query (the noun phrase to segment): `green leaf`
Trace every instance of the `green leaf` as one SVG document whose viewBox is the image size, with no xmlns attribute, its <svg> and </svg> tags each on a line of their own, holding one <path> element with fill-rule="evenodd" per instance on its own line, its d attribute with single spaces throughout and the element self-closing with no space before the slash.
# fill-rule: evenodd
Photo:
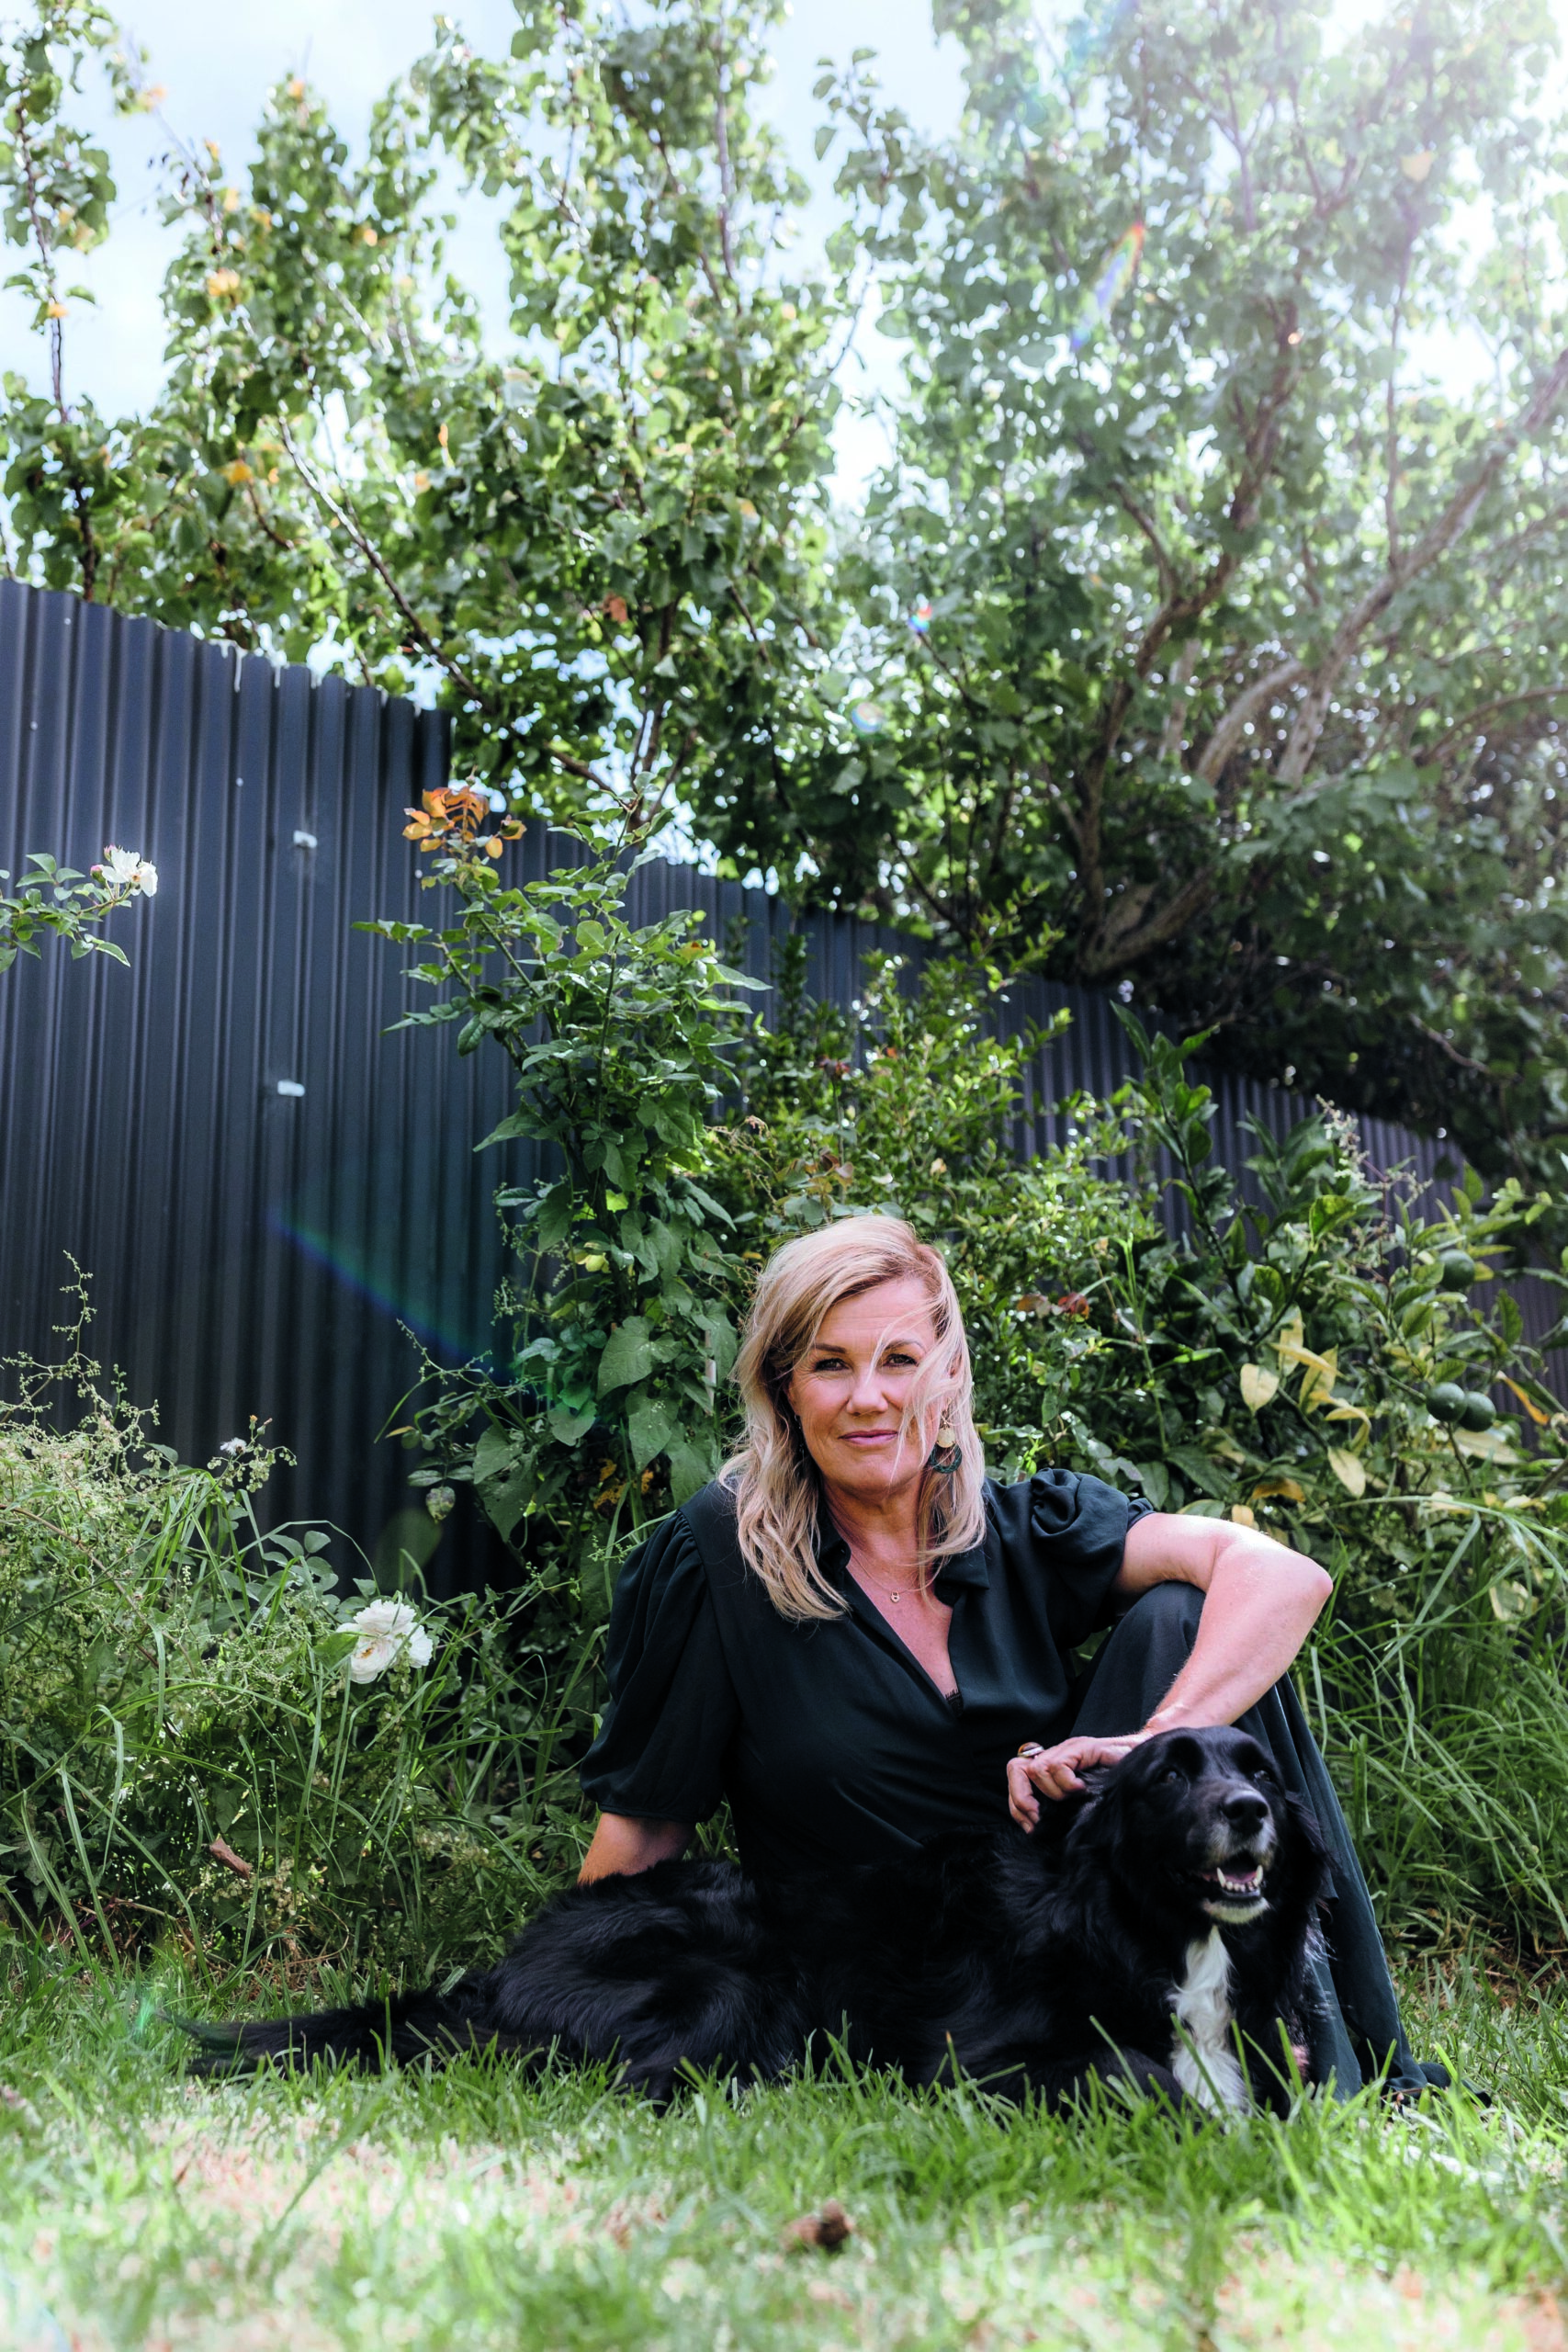
<svg viewBox="0 0 1568 2352">
<path fill-rule="evenodd" d="M 575 1192 L 570 1182 L 562 1182 L 549 1192 L 534 1214 L 532 1236 L 540 1253 L 552 1254 L 559 1250 L 571 1226 L 576 1205 Z"/>
<path fill-rule="evenodd" d="M 635 1469 L 640 1474 L 665 1449 L 679 1419 L 674 1399 L 642 1393 L 632 1401 L 626 1419 Z"/>
<path fill-rule="evenodd" d="M 1231 1484 L 1221 1473 L 1214 1463 L 1195 1445 L 1179 1444 L 1168 1448 L 1168 1458 L 1178 1465 L 1190 1482 L 1213 1499 L 1223 1499 L 1229 1494 Z"/>
<path fill-rule="evenodd" d="M 654 1354 L 651 1329 L 646 1317 L 635 1315 L 626 1318 L 612 1332 L 600 1358 L 597 1377 L 597 1393 L 602 1397 L 618 1387 L 630 1385 L 646 1378 L 653 1367 Z"/>
<path fill-rule="evenodd" d="M 717 1449 L 711 1438 L 694 1438 L 688 1433 L 668 1447 L 672 1501 L 678 1507 L 711 1480 L 718 1467 Z"/>
<path fill-rule="evenodd" d="M 514 1439 L 511 1430 L 491 1425 L 482 1431 L 475 1450 L 471 1474 L 477 1485 L 481 1485 L 507 1473 L 513 1462 Z"/>
<path fill-rule="evenodd" d="M 1162 1465 L 1156 1463 L 1146 1463 L 1136 1465 L 1137 1473 L 1144 1493 L 1157 1511 L 1165 1511 L 1169 1498 L 1170 1484 L 1168 1471 Z"/>
<path fill-rule="evenodd" d="M 592 1405 L 577 1410 L 563 1404 L 550 1407 L 547 1416 L 548 1424 L 551 1434 L 558 1443 L 574 1449 L 594 1426 L 597 1419 L 596 1410 Z"/>
<path fill-rule="evenodd" d="M 536 1479 L 531 1465 L 521 1465 L 503 1480 L 487 1485 L 481 1491 L 481 1504 L 503 1542 L 510 1539 L 536 1488 Z"/>
</svg>

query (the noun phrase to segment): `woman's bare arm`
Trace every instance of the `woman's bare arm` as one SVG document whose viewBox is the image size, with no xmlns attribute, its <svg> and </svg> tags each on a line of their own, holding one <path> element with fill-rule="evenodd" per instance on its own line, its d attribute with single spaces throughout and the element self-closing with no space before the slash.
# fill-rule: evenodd
<svg viewBox="0 0 1568 2352">
<path fill-rule="evenodd" d="M 592 1843 L 580 1871 L 579 1884 L 610 1874 L 636 1874 L 664 1860 L 680 1857 L 694 1834 L 693 1825 L 605 1813 L 601 1813 Z"/>
<path fill-rule="evenodd" d="M 1330 1577 L 1316 1562 L 1250 1529 L 1222 1521 L 1156 1512 L 1139 1520 L 1129 1530 L 1117 1591 L 1134 1597 L 1161 1581 L 1186 1580 L 1203 1591 L 1205 1598 L 1191 1655 L 1145 1730 L 1232 1723 L 1269 1690 L 1292 1665 L 1333 1589 Z"/>
<path fill-rule="evenodd" d="M 1122 1739 L 1070 1738 L 1009 1765 L 1010 1806 L 1016 1820 L 1030 1828 L 1038 1817 L 1038 1793 L 1054 1800 L 1081 1786 L 1077 1767 L 1117 1760 L 1134 1743 L 1164 1730 L 1235 1723 L 1292 1665 L 1333 1588 L 1321 1566 L 1254 1530 L 1198 1517 L 1155 1513 L 1139 1518 L 1129 1529 L 1117 1592 L 1133 1599 L 1162 1581 L 1188 1581 L 1205 1594 L 1192 1652 L 1158 1707 L 1141 1729 Z"/>
</svg>

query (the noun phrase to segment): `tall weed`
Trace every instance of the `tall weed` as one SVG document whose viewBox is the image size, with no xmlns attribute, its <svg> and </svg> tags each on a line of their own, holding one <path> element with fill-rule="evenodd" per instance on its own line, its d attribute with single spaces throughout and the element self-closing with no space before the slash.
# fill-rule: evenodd
<svg viewBox="0 0 1568 2352">
<path fill-rule="evenodd" d="M 342 1599 L 324 1563 L 325 1532 L 260 1529 L 254 1500 L 275 1458 L 254 1430 L 198 1470 L 178 1464 L 81 1351 L 81 1327 L 63 1367 L 20 1366 L 20 1401 L 0 1408 L 0 1894 L 11 1931 L 50 1930 L 121 1949 L 166 1928 L 231 1959 L 270 1953 L 285 1964 L 327 1953 L 389 1962 L 484 1947 L 511 1924 L 527 1895 L 576 1859 L 574 1788 L 565 1806 L 549 1762 L 549 1724 L 560 1696 L 529 1651 L 525 1623 L 530 1597 L 472 1596 L 423 1616 L 433 1652 L 423 1668 L 403 1653 L 365 1684 L 347 1672 L 370 1583 Z M 62 1379 L 74 1391 L 75 1426 L 62 1435 L 47 1408 Z"/>
</svg>

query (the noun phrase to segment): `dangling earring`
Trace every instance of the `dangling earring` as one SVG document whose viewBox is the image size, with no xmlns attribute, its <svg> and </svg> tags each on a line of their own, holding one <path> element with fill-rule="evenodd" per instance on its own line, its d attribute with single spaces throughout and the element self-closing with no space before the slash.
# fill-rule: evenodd
<svg viewBox="0 0 1568 2352">
<path fill-rule="evenodd" d="M 956 1431 L 945 1415 L 938 1427 L 935 1442 L 925 1466 L 941 1476 L 951 1476 L 960 1466 L 963 1456 Z"/>
</svg>

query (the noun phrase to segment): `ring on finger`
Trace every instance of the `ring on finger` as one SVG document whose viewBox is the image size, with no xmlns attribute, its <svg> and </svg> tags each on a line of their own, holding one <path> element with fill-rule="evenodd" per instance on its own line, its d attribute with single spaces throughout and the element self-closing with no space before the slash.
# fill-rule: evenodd
<svg viewBox="0 0 1568 2352">
<path fill-rule="evenodd" d="M 1017 1752 L 1019 1758 L 1028 1760 L 1043 1755 L 1045 1751 L 1039 1742 L 1028 1741 L 1020 1746 Z"/>
</svg>

